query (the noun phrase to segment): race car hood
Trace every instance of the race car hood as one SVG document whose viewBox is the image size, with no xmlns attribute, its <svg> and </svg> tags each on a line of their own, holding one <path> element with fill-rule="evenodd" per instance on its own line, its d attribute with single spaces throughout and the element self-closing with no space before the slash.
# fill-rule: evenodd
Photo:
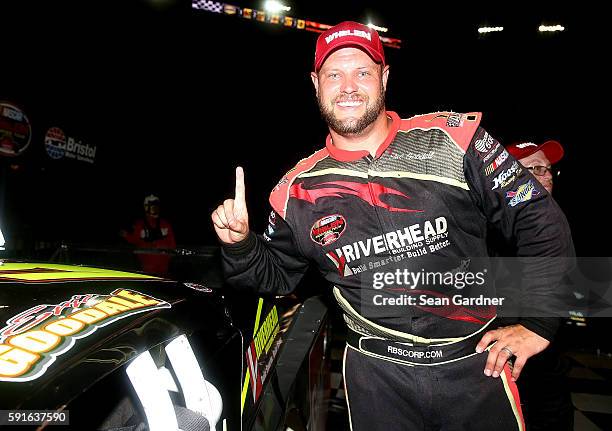
<svg viewBox="0 0 612 431">
<path fill-rule="evenodd" d="M 58 393 L 57 387 L 78 380 L 78 385 L 71 385 L 81 390 L 144 351 L 202 325 L 218 328 L 223 325 L 224 309 L 214 292 L 199 285 L 188 285 L 146 275 L 67 265 L 3 263 L 0 267 L 0 405 L 21 406 L 38 393 Z M 198 297 L 197 308 L 188 299 Z M 54 392 L 47 390 L 50 384 L 54 385 Z M 58 397 L 57 402 L 64 402 Z"/>
</svg>

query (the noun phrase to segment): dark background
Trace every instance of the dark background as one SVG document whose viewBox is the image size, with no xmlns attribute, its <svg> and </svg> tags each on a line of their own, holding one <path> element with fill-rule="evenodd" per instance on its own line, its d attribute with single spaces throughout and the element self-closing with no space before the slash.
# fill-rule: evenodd
<svg viewBox="0 0 612 431">
<path fill-rule="evenodd" d="M 189 1 L 58 1 L 34 2 L 11 0 L 0 5 L 2 48 L 0 59 L 0 98 L 21 107 L 32 123 L 33 137 L 28 151 L 15 159 L 0 158 L 3 171 L 0 205 L 3 229 L 9 243 L 26 247 L 36 241 L 76 241 L 100 245 L 121 243 L 118 233 L 142 213 L 143 196 L 152 192 L 161 196 L 163 215 L 173 223 L 180 246 L 215 244 L 209 213 L 225 198 L 233 194 L 235 165 L 245 167 L 252 226 L 261 232 L 267 217 L 267 194 L 281 176 L 299 160 L 322 146 L 327 130 L 318 113 L 310 79 L 316 33 L 191 9 Z M 591 18 L 599 12 L 582 3 L 578 6 L 510 2 L 481 5 L 471 2 L 427 3 L 419 7 L 410 2 L 382 1 L 293 1 L 290 16 L 331 24 L 347 19 L 376 22 L 389 28 L 388 36 L 402 39 L 402 49 L 385 49 L 391 72 L 386 106 L 404 117 L 440 110 L 484 112 L 483 126 L 500 141 L 559 139 L 567 151 L 554 192 L 570 220 L 580 255 L 607 255 L 608 229 L 608 112 L 596 104 L 605 98 L 607 82 L 599 76 L 605 56 L 604 41 L 591 30 Z M 44 150 L 44 133 L 53 125 L 97 149 L 96 164 L 50 159 Z M 541 34 L 536 30 L 541 23 L 565 25 L 564 33 Z M 481 36 L 476 32 L 480 25 L 505 26 L 505 32 Z M 236 1 L 237 6 L 262 9 L 260 2 Z"/>
</svg>

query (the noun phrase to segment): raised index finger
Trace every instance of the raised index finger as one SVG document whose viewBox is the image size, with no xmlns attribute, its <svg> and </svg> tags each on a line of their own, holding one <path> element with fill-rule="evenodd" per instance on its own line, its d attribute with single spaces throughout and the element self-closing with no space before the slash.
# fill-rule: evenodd
<svg viewBox="0 0 612 431">
<path fill-rule="evenodd" d="M 239 208 L 237 209 L 242 209 L 246 207 L 245 195 L 244 172 L 241 166 L 236 168 L 236 176 L 235 197 L 235 201 L 234 206 Z"/>
</svg>

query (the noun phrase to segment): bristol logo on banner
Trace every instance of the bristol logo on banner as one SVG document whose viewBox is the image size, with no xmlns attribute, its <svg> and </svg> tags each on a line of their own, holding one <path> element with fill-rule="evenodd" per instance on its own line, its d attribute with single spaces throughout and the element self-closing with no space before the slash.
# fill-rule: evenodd
<svg viewBox="0 0 612 431">
<path fill-rule="evenodd" d="M 65 157 L 89 163 L 94 163 L 97 147 L 82 143 L 71 137 L 67 137 L 63 130 L 58 127 L 51 127 L 45 135 L 45 149 L 50 158 L 57 160 Z"/>
</svg>

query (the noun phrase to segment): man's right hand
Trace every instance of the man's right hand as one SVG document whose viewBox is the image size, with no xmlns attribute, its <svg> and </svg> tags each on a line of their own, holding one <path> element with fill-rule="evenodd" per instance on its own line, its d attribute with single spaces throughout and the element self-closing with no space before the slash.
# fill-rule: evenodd
<svg viewBox="0 0 612 431">
<path fill-rule="evenodd" d="M 223 243 L 232 244 L 239 242 L 247 238 L 249 233 L 248 214 L 246 206 L 244 178 L 244 173 L 242 167 L 236 167 L 236 178 L 235 195 L 234 199 L 227 199 L 211 215 L 214 227 L 218 237 Z"/>
</svg>

